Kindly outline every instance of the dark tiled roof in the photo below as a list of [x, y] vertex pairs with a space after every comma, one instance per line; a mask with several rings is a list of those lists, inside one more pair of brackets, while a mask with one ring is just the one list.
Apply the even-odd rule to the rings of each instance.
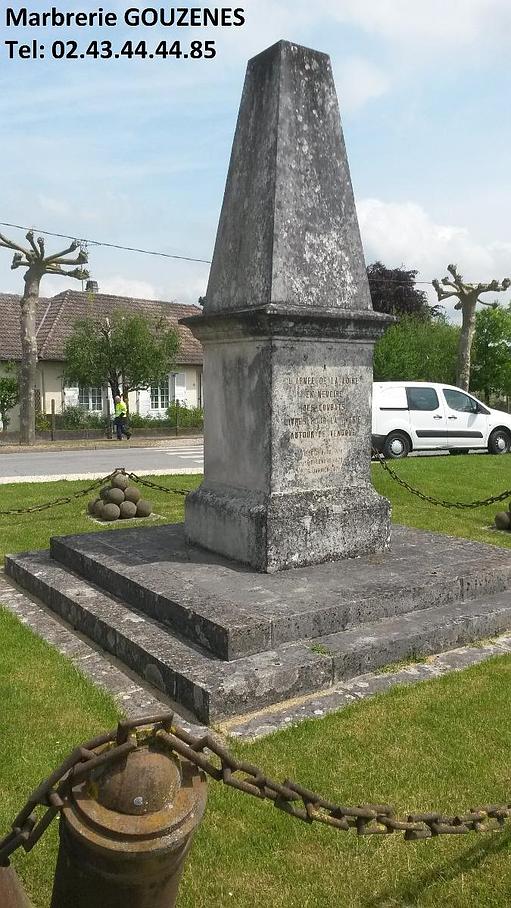
[[[39, 299], [36, 322], [37, 327], [38, 355], [41, 360], [62, 361], [65, 343], [72, 332], [75, 320], [87, 317], [102, 319], [120, 309], [158, 317], [162, 316], [172, 325], [178, 328], [181, 344], [177, 359], [178, 364], [203, 364], [202, 347], [187, 328], [177, 324], [181, 317], [200, 314], [201, 310], [196, 306], [108, 295], [69, 290], [48, 299]], [[20, 296], [0, 293], [0, 360], [19, 360], [21, 356], [20, 329], [19, 323], [20, 311]]]

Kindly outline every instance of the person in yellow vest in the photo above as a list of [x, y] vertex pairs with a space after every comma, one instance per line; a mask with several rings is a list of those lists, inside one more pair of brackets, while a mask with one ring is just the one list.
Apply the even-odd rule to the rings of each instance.
[[119, 395], [114, 398], [115, 408], [115, 413], [114, 424], [116, 428], [117, 440], [122, 440], [124, 434], [129, 441], [131, 434], [127, 428], [126, 424], [127, 416], [127, 408], [125, 403]]

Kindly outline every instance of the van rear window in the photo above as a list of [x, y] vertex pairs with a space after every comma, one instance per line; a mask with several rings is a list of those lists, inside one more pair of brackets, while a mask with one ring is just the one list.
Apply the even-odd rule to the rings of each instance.
[[380, 410], [409, 410], [404, 387], [392, 387], [380, 387], [379, 393], [377, 399]]
[[439, 404], [438, 397], [436, 392], [433, 388], [411, 387], [407, 387], [406, 391], [409, 409], [415, 411], [433, 411], [439, 408]]

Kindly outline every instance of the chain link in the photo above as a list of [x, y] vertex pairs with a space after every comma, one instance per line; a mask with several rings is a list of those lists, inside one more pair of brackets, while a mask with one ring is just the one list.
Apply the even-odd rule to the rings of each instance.
[[[354, 830], [358, 836], [381, 835], [403, 832], [405, 841], [415, 841], [441, 835], [453, 835], [500, 830], [511, 817], [511, 804], [487, 805], [455, 815], [446, 815], [440, 812], [414, 813], [400, 818], [391, 806], [379, 804], [352, 806], [338, 805], [287, 778], [281, 783], [271, 779], [257, 766], [236, 758], [218, 739], [209, 734], [196, 736], [174, 722], [174, 713], [167, 713], [119, 723], [118, 728], [93, 739], [75, 749], [53, 773], [34, 790], [13, 823], [10, 831], [0, 842], [0, 866], [8, 866], [10, 856], [20, 846], [28, 853], [39, 840], [53, 819], [69, 802], [73, 786], [87, 778], [97, 768], [121, 760], [138, 747], [153, 741], [168, 752], [183, 757], [214, 780], [261, 800], [268, 800], [277, 808], [290, 816], [307, 823], [318, 822], [343, 831]], [[37, 818], [36, 809], [42, 805], [46, 809], [41, 818]]]
[[135, 482], [139, 484], [157, 491], [162, 491], [167, 493], [185, 496], [189, 494], [192, 490], [186, 489], [178, 489], [166, 487], [138, 475], [132, 472], [126, 473], [126, 470], [118, 470], [122, 473]]
[[[0, 511], [0, 517], [38, 512], [68, 503], [85, 496], [98, 487], [111, 480], [117, 475], [123, 475], [134, 482], [156, 491], [183, 496], [189, 495], [192, 490], [171, 488], [154, 482], [133, 472], [129, 472], [124, 468], [117, 468], [110, 474], [95, 481], [85, 489], [68, 496], [58, 498], [42, 504], [23, 508], [16, 508]], [[492, 504], [511, 499], [511, 489], [502, 492], [484, 499], [477, 500], [470, 502], [454, 502], [437, 498], [421, 491], [400, 477], [388, 464], [382, 454], [373, 448], [372, 455], [393, 480], [413, 495], [424, 501], [440, 507], [463, 510], [480, 508]]]
[[176, 494], [185, 496], [192, 490], [184, 489], [173, 489], [166, 487], [145, 479], [132, 472], [127, 472], [125, 468], [116, 468], [112, 473], [96, 480], [86, 488], [68, 496], [63, 496], [42, 504], [5, 510], [0, 510], [0, 517], [14, 515], [28, 514], [42, 511], [71, 502], [87, 495], [92, 491], [102, 485], [110, 481], [117, 475], [123, 475], [137, 483], [156, 490], [172, 494]]
[[120, 473], [124, 473], [123, 469], [117, 469], [109, 475], [96, 480], [86, 488], [68, 496], [57, 498], [45, 503], [22, 508], [16, 508], [0, 511], [0, 516], [18, 515], [38, 512], [49, 509], [53, 507], [68, 503], [85, 496], [99, 486], [109, 481]]
[[454, 502], [436, 498], [425, 493], [411, 485], [399, 476], [387, 463], [383, 455], [373, 448], [372, 453], [373, 456], [390, 476], [395, 481], [413, 495], [424, 501], [440, 507], [463, 510], [479, 508], [511, 498], [511, 489], [489, 497], [485, 499], [468, 502]]

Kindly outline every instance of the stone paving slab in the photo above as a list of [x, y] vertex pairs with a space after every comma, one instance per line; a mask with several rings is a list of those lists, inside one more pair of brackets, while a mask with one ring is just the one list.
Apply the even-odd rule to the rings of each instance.
[[343, 631], [363, 623], [466, 600], [507, 589], [511, 582], [511, 559], [507, 551], [488, 545], [399, 526], [393, 527], [392, 548], [389, 553], [283, 571], [276, 574], [262, 574], [185, 542], [182, 524], [120, 530], [113, 534], [90, 534], [53, 538], [50, 545], [53, 558], [105, 589], [223, 659], [236, 659], [297, 641]]

